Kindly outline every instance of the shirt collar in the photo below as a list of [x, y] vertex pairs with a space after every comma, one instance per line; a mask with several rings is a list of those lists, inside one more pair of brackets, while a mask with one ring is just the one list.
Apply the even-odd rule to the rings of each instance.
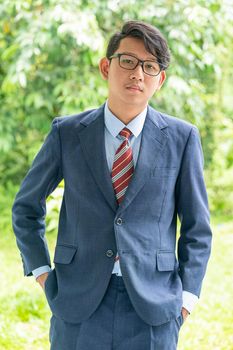
[[121, 130], [125, 127], [127, 127], [132, 133], [136, 138], [141, 132], [143, 128], [147, 112], [147, 107], [139, 114], [128, 124], [126, 125], [115, 116], [110, 110], [108, 106], [108, 100], [105, 104], [104, 117], [105, 121], [105, 125], [106, 127], [113, 137], [117, 137]]

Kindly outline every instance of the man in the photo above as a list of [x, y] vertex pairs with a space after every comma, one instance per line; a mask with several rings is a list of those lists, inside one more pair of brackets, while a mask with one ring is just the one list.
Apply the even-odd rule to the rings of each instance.
[[[100, 71], [103, 78], [108, 81], [108, 101], [98, 109], [84, 112], [70, 117], [55, 118], [52, 129], [38, 154], [17, 195], [13, 208], [13, 225], [24, 266], [25, 275], [34, 275], [43, 288], [53, 314], [51, 319], [50, 338], [52, 350], [153, 350], [176, 350], [180, 327], [198, 299], [210, 252], [211, 236], [207, 199], [203, 176], [203, 161], [201, 145], [196, 127], [184, 121], [162, 114], [149, 106], [148, 102], [152, 95], [162, 87], [166, 77], [165, 71], [169, 64], [169, 49], [162, 35], [154, 26], [138, 21], [130, 21], [125, 23], [120, 33], [114, 34], [108, 45], [106, 57], [100, 60]], [[45, 230], [46, 199], [63, 178], [65, 183], [54, 260], [55, 268], [51, 270], [49, 254], [44, 236]], [[176, 259], [176, 238], [177, 214], [181, 223], [180, 235]]]

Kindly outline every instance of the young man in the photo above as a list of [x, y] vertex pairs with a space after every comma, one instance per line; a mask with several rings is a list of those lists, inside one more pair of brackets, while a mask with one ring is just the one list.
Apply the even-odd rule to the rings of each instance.
[[[13, 225], [24, 266], [25, 275], [34, 275], [43, 288], [53, 314], [51, 319], [50, 338], [52, 350], [176, 350], [180, 327], [198, 299], [210, 252], [211, 236], [207, 198], [203, 177], [203, 161], [201, 145], [196, 127], [186, 122], [160, 113], [148, 105], [149, 98], [164, 84], [166, 76], [165, 71], [169, 64], [169, 51], [165, 39], [155, 27], [138, 21], [130, 21], [124, 24], [121, 32], [114, 34], [108, 45], [106, 57], [100, 60], [100, 73], [108, 83], [108, 101], [98, 109], [72, 116], [55, 119], [51, 131], [37, 156], [18, 193], [13, 208]], [[45, 230], [46, 199], [63, 178], [65, 183], [64, 193], [60, 215], [58, 235], [54, 258], [55, 268], [51, 270], [49, 254], [44, 236]], [[176, 238], [177, 216], [179, 216], [181, 227], [176, 259]]]

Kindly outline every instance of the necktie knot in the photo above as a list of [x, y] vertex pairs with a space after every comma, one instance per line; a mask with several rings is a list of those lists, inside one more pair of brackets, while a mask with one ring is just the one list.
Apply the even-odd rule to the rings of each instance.
[[132, 133], [129, 129], [125, 127], [125, 128], [122, 129], [119, 134], [121, 136], [126, 140], [129, 141], [129, 139], [132, 134]]

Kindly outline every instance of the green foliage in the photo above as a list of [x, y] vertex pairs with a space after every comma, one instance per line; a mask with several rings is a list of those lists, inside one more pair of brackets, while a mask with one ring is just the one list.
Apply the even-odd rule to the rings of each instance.
[[104, 102], [107, 96], [107, 84], [100, 78], [98, 70], [98, 61], [104, 54], [106, 43], [113, 31], [120, 28], [124, 20], [139, 19], [152, 23], [160, 29], [168, 40], [172, 55], [171, 65], [167, 72], [167, 80], [161, 91], [152, 98], [151, 103], [154, 107], [168, 113], [195, 123], [200, 129], [204, 149], [207, 180], [210, 193], [210, 203], [212, 211], [230, 213], [233, 202], [229, 202], [228, 195], [231, 185], [223, 180], [226, 173], [227, 177], [232, 174], [233, 163], [232, 93], [233, 4], [226, 0], [193, 1], [189, 0], [159, 0], [155, 3], [150, 0], [126, 0], [118, 1], [110, 0], [80, 1], [66, 0], [3, 0], [0, 5], [0, 77], [0, 180], [5, 186], [10, 182], [18, 185], [25, 174], [50, 127], [51, 121], [55, 116], [74, 114], [89, 108], [97, 107]]

